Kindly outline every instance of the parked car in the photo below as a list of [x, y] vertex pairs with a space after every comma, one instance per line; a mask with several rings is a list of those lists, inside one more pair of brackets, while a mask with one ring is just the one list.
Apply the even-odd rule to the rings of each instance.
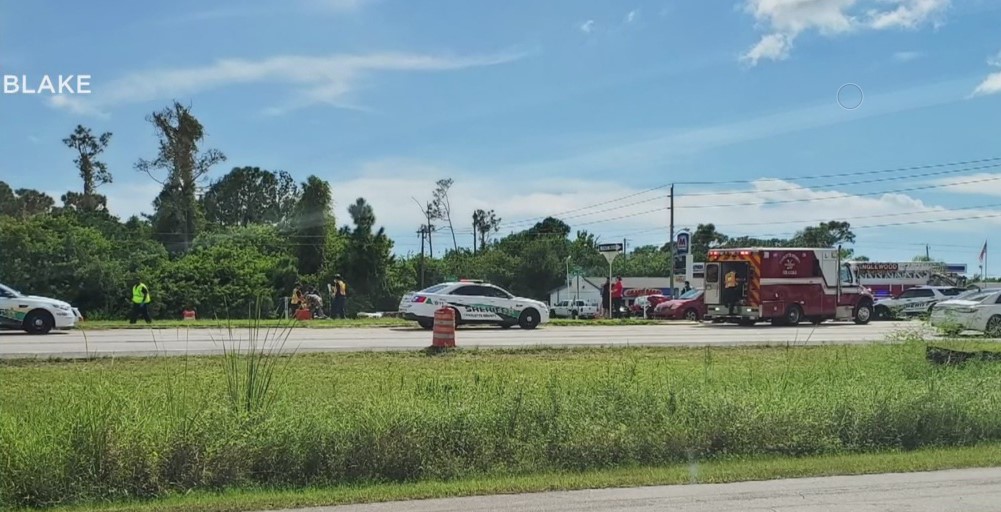
[[73, 328], [78, 320], [83, 319], [80, 311], [64, 301], [43, 297], [25, 295], [0, 283], [0, 327], [22, 330], [34, 334], [46, 334], [54, 329], [63, 330]]
[[704, 318], [707, 313], [704, 298], [704, 292], [701, 290], [690, 290], [674, 300], [668, 300], [660, 303], [654, 309], [653, 317], [661, 319], [698, 321]]
[[550, 312], [550, 316], [556, 318], [595, 318], [598, 314], [600, 307], [597, 303], [592, 303], [582, 300], [565, 300], [558, 302], [551, 307]]
[[435, 311], [442, 308], [452, 308], [455, 314], [456, 325], [471, 324], [492, 324], [507, 328], [517, 325], [524, 329], [532, 329], [549, 321], [550, 313], [548, 306], [540, 301], [515, 296], [500, 287], [478, 280], [464, 280], [456, 282], [441, 283], [417, 292], [406, 293], [402, 298], [399, 309], [405, 319], [416, 321], [424, 330], [433, 328]]
[[977, 292], [976, 288], [970, 290], [959, 287], [937, 286], [920, 286], [905, 290], [891, 298], [877, 300], [874, 304], [874, 312], [877, 319], [890, 319], [900, 317], [923, 315], [929, 313], [934, 305], [939, 302], [951, 299], [963, 298]]
[[933, 306], [930, 318], [930, 324], [936, 327], [954, 329], [958, 331], [979, 331], [991, 337], [1001, 337], [1001, 290], [997, 289], [976, 293], [960, 298], [941, 301]]
[[654, 294], [637, 297], [634, 302], [629, 308], [630, 316], [645, 317], [652, 317], [654, 312], [654, 308], [659, 304], [664, 302], [670, 300], [669, 296], [661, 294]]

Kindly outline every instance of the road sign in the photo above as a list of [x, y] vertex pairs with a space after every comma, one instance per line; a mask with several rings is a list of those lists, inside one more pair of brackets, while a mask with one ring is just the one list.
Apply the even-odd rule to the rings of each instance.
[[597, 247], [599, 251], [606, 259], [610, 266], [613, 261], [623, 250], [623, 243], [610, 243], [608, 244], [602, 244]]
[[676, 255], [685, 255], [689, 253], [690, 245], [690, 233], [686, 232], [682, 232], [677, 235], [676, 244]]
[[581, 276], [583, 275], [583, 271], [581, 267], [573, 267], [570, 273], [574, 276]]

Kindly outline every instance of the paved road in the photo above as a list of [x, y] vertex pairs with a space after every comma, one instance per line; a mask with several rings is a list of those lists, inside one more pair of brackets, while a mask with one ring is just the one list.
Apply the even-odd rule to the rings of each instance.
[[982, 512], [1001, 510], [1001, 468], [918, 473], [816, 478], [721, 484], [686, 485], [459, 498], [305, 509], [299, 512], [384, 512], [404, 510], [410, 512], [693, 512]]
[[[550, 327], [529, 331], [493, 328], [460, 328], [456, 334], [457, 346], [464, 347], [500, 348], [539, 346], [670, 345], [747, 345], [777, 343], [812, 344], [847, 344], [885, 341], [895, 333], [920, 329], [920, 323], [876, 322], [865, 326], [850, 324], [825, 324], [815, 327], [807, 324], [794, 328], [762, 325], [749, 328], [732, 325], [681, 323], [635, 326]], [[87, 355], [167, 355], [220, 353], [224, 346], [234, 346], [229, 334], [222, 329], [180, 329], [74, 331], [35, 336], [9, 331], [0, 331], [0, 358], [25, 357], [83, 357]], [[346, 328], [342, 329], [295, 329], [283, 347], [287, 350], [295, 349], [301, 352], [387, 350], [415, 350], [431, 345], [431, 333], [417, 328]], [[241, 340], [245, 348], [250, 337], [248, 329], [234, 329], [233, 340]], [[272, 335], [271, 344], [281, 344]]]

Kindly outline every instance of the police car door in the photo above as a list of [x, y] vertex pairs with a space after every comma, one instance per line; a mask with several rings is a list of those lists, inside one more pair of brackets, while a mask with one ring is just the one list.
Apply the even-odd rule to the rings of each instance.
[[17, 327], [20, 326], [21, 320], [18, 320], [17, 315], [15, 298], [11, 295], [0, 285], [0, 325], [5, 325]]
[[453, 291], [449, 300], [452, 305], [456, 306], [461, 318], [466, 321], [484, 321], [493, 320], [497, 317], [492, 311], [487, 297], [484, 296], [485, 292], [482, 286], [470, 284], [460, 287]]
[[[482, 287], [486, 302], [489, 306], [493, 315], [492, 319], [508, 322], [515, 321], [519, 318], [524, 305], [514, 300], [514, 297], [504, 290], [495, 286], [491, 286], [487, 285]], [[572, 302], [567, 303], [572, 305]]]
[[908, 296], [902, 305], [904, 314], [918, 314], [925, 313], [936, 300], [936, 295], [933, 289], [922, 289], [917, 288], [904, 291]]

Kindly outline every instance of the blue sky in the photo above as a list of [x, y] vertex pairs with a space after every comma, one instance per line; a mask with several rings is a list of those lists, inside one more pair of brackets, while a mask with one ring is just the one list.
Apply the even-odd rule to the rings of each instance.
[[[629, 245], [662, 244], [668, 235], [665, 184], [678, 181], [676, 223], [679, 229], [710, 221], [727, 234], [784, 235], [824, 219], [847, 219], [858, 228], [857, 252], [883, 260], [910, 259], [930, 243], [933, 256], [974, 266], [987, 233], [1001, 226], [1001, 159], [1001, 145], [1001, 3], [990, 0], [742, 0], [702, 2], [674, 0], [565, 0], [492, 2], [463, 0], [340, 0], [127, 2], [98, 0], [84, 4], [42, 0], [4, 3], [0, 13], [0, 73], [29, 76], [92, 74], [90, 95], [63, 96], [3, 94], [0, 99], [0, 177], [15, 187], [39, 188], [55, 195], [80, 187], [69, 151], [58, 142], [78, 123], [115, 134], [106, 156], [116, 182], [103, 188], [115, 214], [148, 211], [159, 186], [132, 168], [137, 158], [154, 156], [156, 140], [144, 117], [175, 99], [190, 103], [209, 134], [203, 146], [222, 149], [230, 159], [211, 174], [214, 178], [242, 164], [287, 170], [301, 181], [313, 173], [332, 182], [340, 222], [347, 222], [346, 207], [359, 195], [368, 199], [402, 253], [419, 250], [417, 200], [429, 199], [435, 179], [453, 177], [453, 215], [460, 243], [469, 244], [471, 211], [492, 208], [504, 219], [503, 232], [522, 229], [543, 216], [562, 213], [573, 227], [598, 233], [602, 240], [630, 239]], [[861, 86], [864, 102], [853, 111], [838, 106], [838, 92], [846, 83]], [[843, 89], [842, 102], [855, 107], [859, 92], [852, 86]], [[440, 233], [437, 248], [451, 241]]]

